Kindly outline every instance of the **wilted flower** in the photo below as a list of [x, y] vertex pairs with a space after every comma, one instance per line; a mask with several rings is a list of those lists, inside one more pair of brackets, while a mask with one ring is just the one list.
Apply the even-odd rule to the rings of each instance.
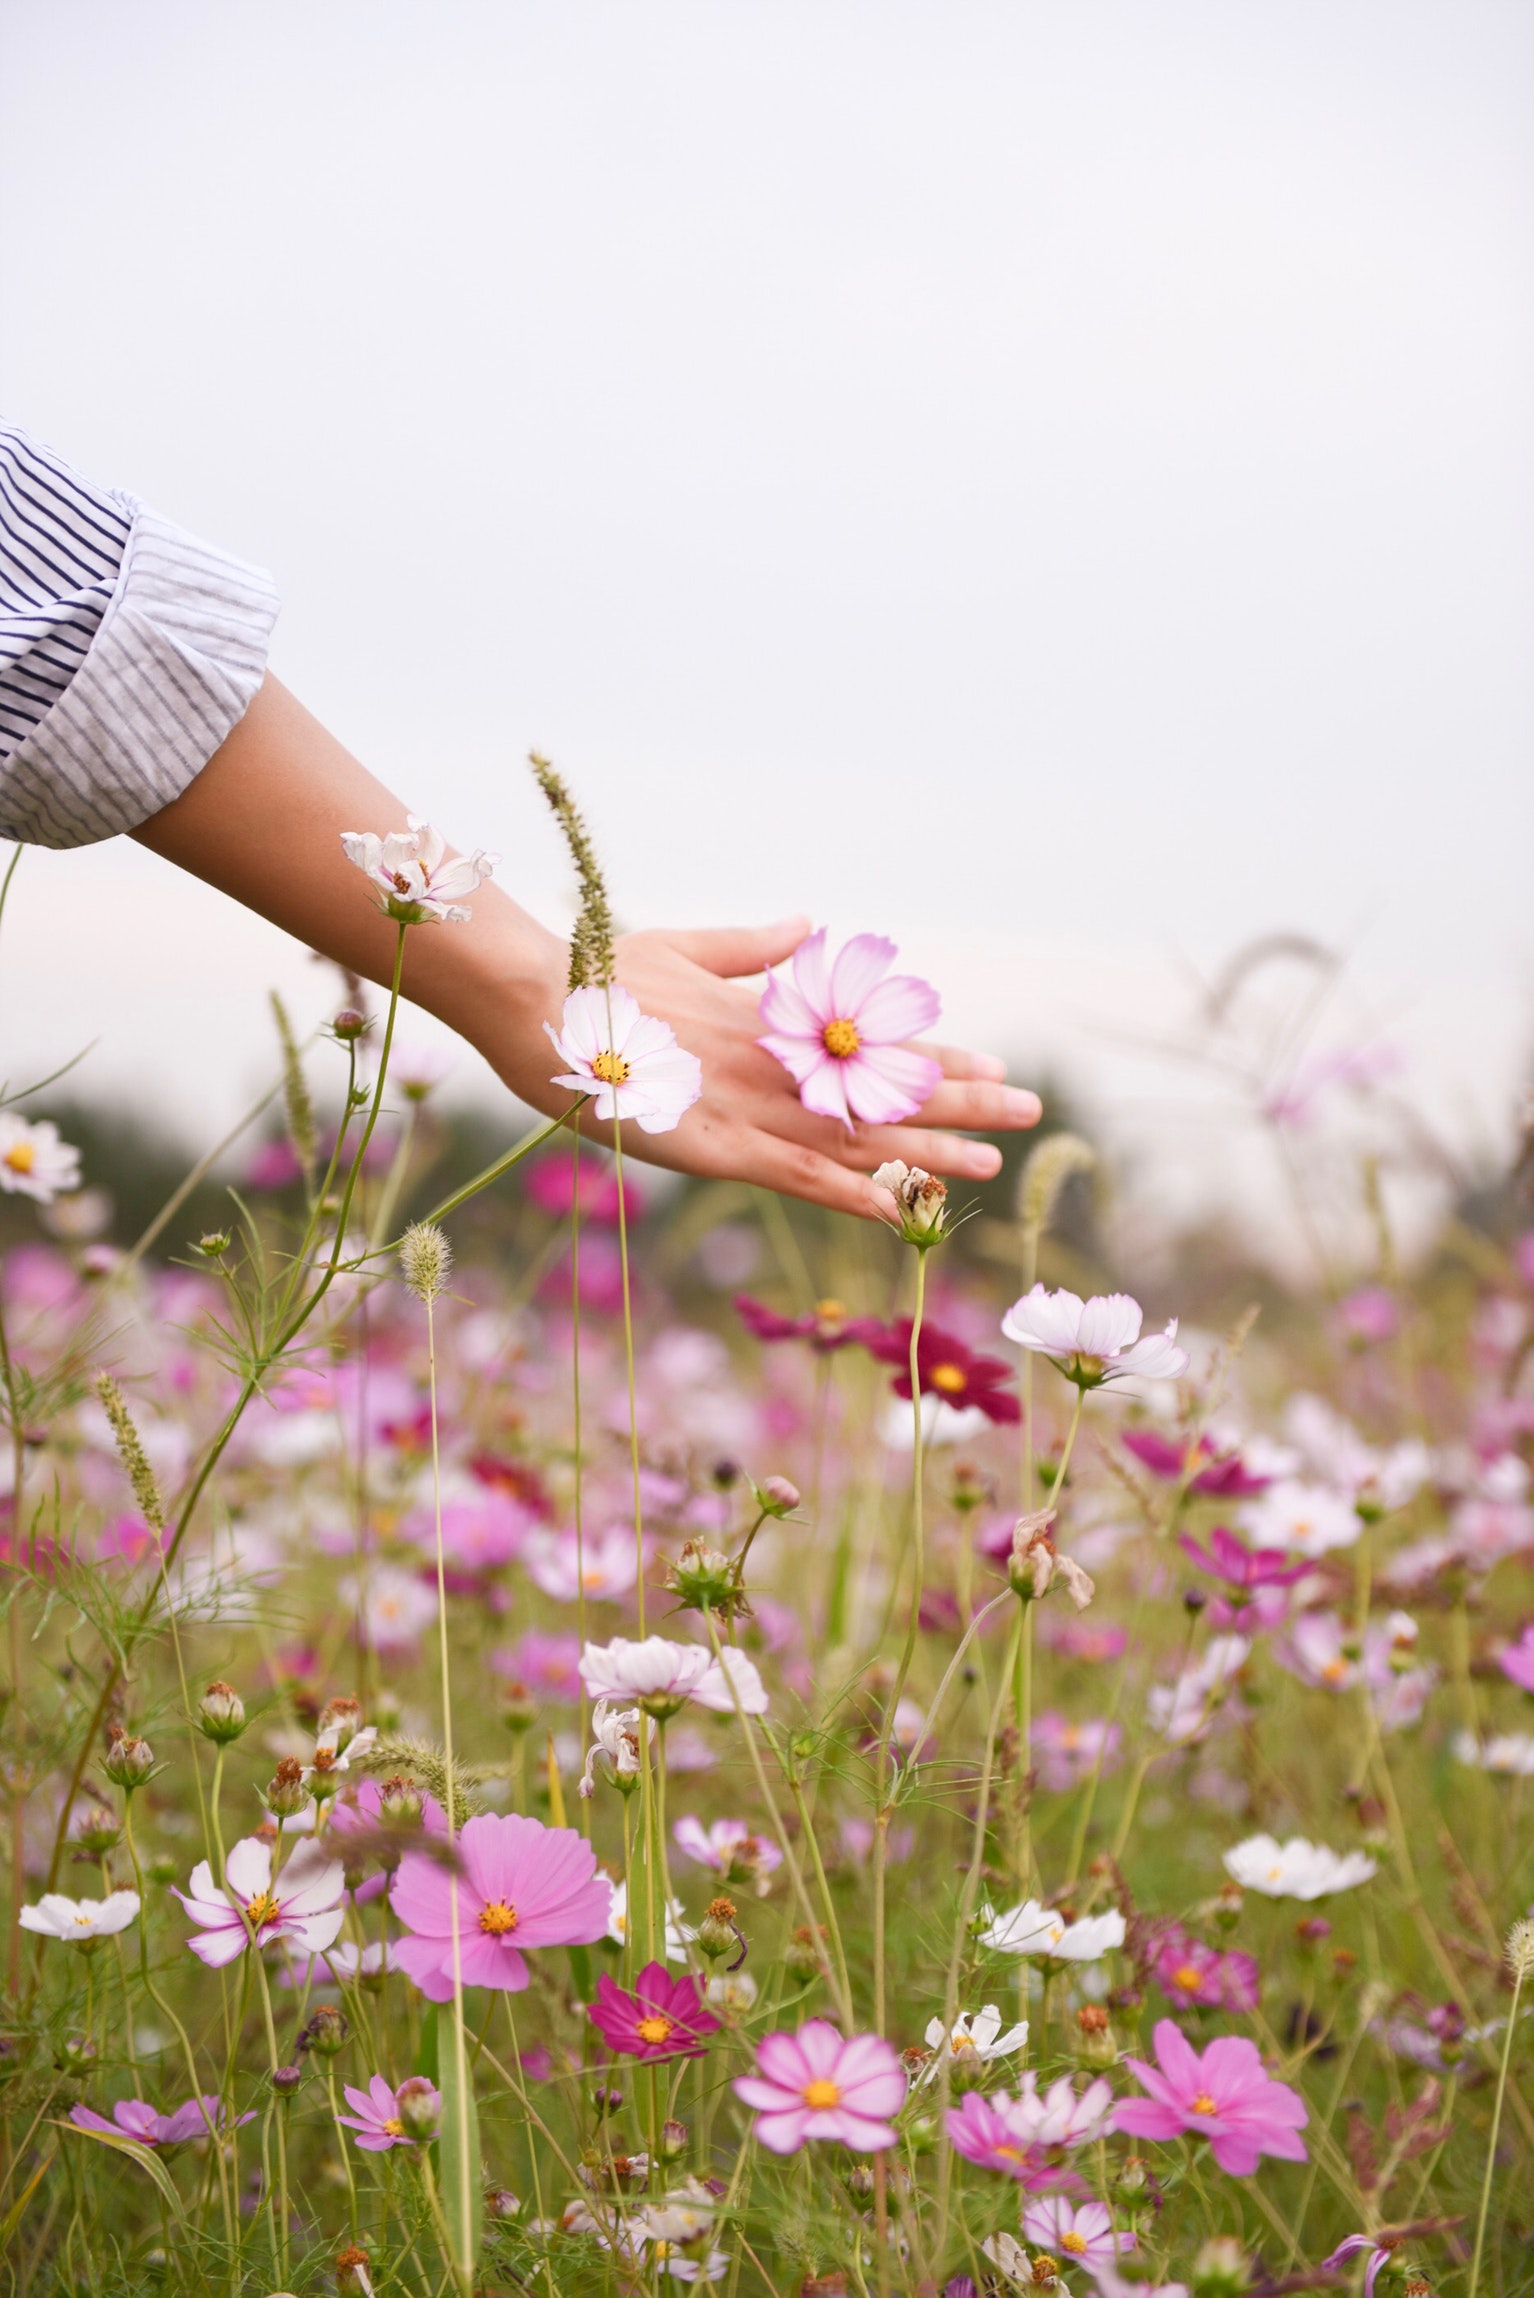
[[1054, 1511], [1044, 1509], [1019, 1518], [1014, 1527], [1008, 1565], [1008, 1582], [1024, 1603], [1043, 1599], [1058, 1579], [1078, 1611], [1089, 1607], [1096, 1593], [1094, 1581], [1075, 1561], [1057, 1550], [1052, 1529]]
[[399, 923], [467, 922], [470, 912], [463, 902], [498, 866], [500, 855], [477, 849], [470, 857], [446, 860], [444, 839], [428, 824], [410, 815], [408, 832], [380, 835], [345, 831], [340, 838], [346, 858], [366, 874], [383, 893], [382, 909]]
[[58, 1194], [77, 1188], [80, 1180], [80, 1151], [60, 1140], [56, 1125], [48, 1120], [30, 1122], [11, 1110], [0, 1110], [0, 1191], [28, 1196], [41, 1204], [50, 1205]]
[[595, 1792], [598, 1761], [605, 1757], [613, 1784], [626, 1794], [639, 1785], [641, 1761], [640, 1733], [653, 1734], [656, 1725], [637, 1707], [620, 1710], [610, 1698], [603, 1696], [595, 1701], [590, 1724], [595, 1738], [587, 1756], [579, 1787], [579, 1794], [588, 1800]]
[[707, 1825], [690, 1813], [679, 1818], [673, 1826], [673, 1837], [679, 1848], [691, 1859], [713, 1871], [723, 1882], [752, 1885], [759, 1896], [765, 1896], [782, 1859], [781, 1849], [767, 1837], [755, 1833], [744, 1820], [724, 1818]]
[[1297, 1836], [1280, 1845], [1273, 1837], [1261, 1833], [1228, 1850], [1222, 1857], [1227, 1872], [1242, 1886], [1271, 1897], [1310, 1900], [1352, 1888], [1372, 1878], [1377, 1871], [1376, 1862], [1363, 1852], [1339, 1854]]
[[1077, 1386], [1089, 1390], [1132, 1377], [1157, 1380], [1177, 1378], [1188, 1368], [1188, 1353], [1176, 1344], [1177, 1321], [1172, 1319], [1162, 1333], [1141, 1338], [1143, 1313], [1138, 1303], [1126, 1295], [1097, 1296], [1085, 1301], [1067, 1290], [1052, 1292], [1037, 1283], [1027, 1295], [1017, 1301], [1002, 1320], [1002, 1333], [1025, 1350], [1045, 1355]]
[[679, 1047], [668, 1024], [642, 1014], [631, 993], [615, 984], [572, 989], [565, 1002], [560, 1033], [543, 1025], [566, 1068], [551, 1080], [573, 1092], [591, 1095], [594, 1116], [605, 1121], [631, 1119], [650, 1135], [672, 1130], [702, 1092], [701, 1067], [696, 1057]]
[[763, 2037], [757, 2047], [757, 2073], [736, 2079], [732, 2089], [756, 2114], [754, 2135], [771, 2153], [790, 2154], [812, 2139], [829, 2139], [862, 2153], [894, 2146], [897, 2135], [889, 2118], [898, 2112], [906, 2097], [907, 2081], [893, 2046], [876, 2035], [858, 2035], [846, 2040], [828, 2021], [809, 2020], [796, 2034], [780, 2032]]
[[918, 977], [889, 975], [897, 946], [873, 934], [857, 934], [829, 961], [824, 928], [802, 941], [787, 967], [770, 970], [759, 1008], [766, 1032], [758, 1042], [791, 1072], [805, 1108], [845, 1123], [892, 1124], [917, 1112], [942, 1079], [939, 1064], [906, 1043], [936, 1022], [942, 1008], [936, 992]]
[[871, 1177], [874, 1184], [891, 1192], [897, 1207], [897, 1226], [905, 1240], [922, 1250], [942, 1240], [946, 1229], [947, 1184], [921, 1168], [909, 1166], [897, 1159], [878, 1166]]

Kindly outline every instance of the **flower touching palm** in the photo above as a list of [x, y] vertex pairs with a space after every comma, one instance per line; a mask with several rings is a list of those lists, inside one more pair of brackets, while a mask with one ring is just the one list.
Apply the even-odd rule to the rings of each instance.
[[906, 1043], [936, 1022], [942, 1007], [936, 991], [918, 977], [889, 975], [897, 945], [871, 933], [854, 936], [830, 962], [823, 928], [801, 942], [787, 967], [769, 971], [759, 1010], [767, 1032], [757, 1041], [791, 1072], [805, 1109], [839, 1120], [851, 1130], [854, 1122], [895, 1123], [919, 1110], [941, 1080], [939, 1064]]
[[565, 1066], [551, 1081], [573, 1092], [591, 1095], [593, 1115], [604, 1121], [633, 1119], [646, 1134], [671, 1131], [702, 1092], [701, 1066], [696, 1057], [678, 1046], [669, 1025], [643, 1014], [631, 994], [621, 987], [592, 985], [574, 989], [566, 999], [559, 1033], [546, 1023], [544, 1028]]

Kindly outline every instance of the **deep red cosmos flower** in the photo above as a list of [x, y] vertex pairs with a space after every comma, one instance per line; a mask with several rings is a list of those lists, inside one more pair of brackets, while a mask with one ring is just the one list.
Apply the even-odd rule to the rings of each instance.
[[875, 1319], [851, 1317], [842, 1302], [828, 1298], [817, 1303], [813, 1312], [798, 1316], [785, 1316], [746, 1294], [736, 1296], [733, 1305], [749, 1332], [766, 1343], [805, 1338], [817, 1352], [829, 1352], [853, 1343], [867, 1343], [869, 1335], [884, 1330]]
[[[962, 1340], [938, 1327], [924, 1324], [917, 1339], [917, 1365], [922, 1393], [936, 1396], [955, 1409], [977, 1408], [995, 1423], [1017, 1423], [1020, 1418], [1019, 1401], [1003, 1384], [1011, 1380], [1014, 1368], [1005, 1361], [972, 1351]], [[893, 1385], [896, 1394], [909, 1399], [912, 1393], [909, 1365], [912, 1321], [904, 1317], [888, 1328], [869, 1321], [860, 1338], [874, 1356], [898, 1368]]]

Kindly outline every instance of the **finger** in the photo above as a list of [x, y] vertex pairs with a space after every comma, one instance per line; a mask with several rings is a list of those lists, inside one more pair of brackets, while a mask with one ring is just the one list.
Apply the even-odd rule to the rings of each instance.
[[981, 1132], [1008, 1132], [1029, 1129], [1038, 1123], [1043, 1112], [1039, 1096], [1030, 1090], [982, 1081], [949, 1081], [938, 1086], [916, 1114], [921, 1123]]
[[894, 1202], [887, 1190], [877, 1188], [862, 1174], [846, 1167], [808, 1144], [793, 1142], [755, 1128], [741, 1128], [714, 1144], [720, 1170], [734, 1178], [859, 1217], [891, 1222], [895, 1212]]
[[980, 1079], [996, 1082], [1005, 1081], [1008, 1065], [997, 1057], [961, 1048], [917, 1040], [912, 1042], [910, 1049], [938, 1062], [946, 1077], [956, 1079]]
[[952, 1177], [980, 1181], [992, 1179], [1002, 1166], [1001, 1151], [991, 1142], [969, 1140], [956, 1134], [909, 1124], [893, 1127], [860, 1127], [851, 1134], [832, 1122], [796, 1110], [774, 1113], [770, 1130], [777, 1136], [815, 1149], [844, 1167], [870, 1173], [892, 1159]]
[[811, 920], [801, 915], [761, 928], [734, 927], [668, 932], [664, 937], [674, 949], [704, 969], [725, 978], [754, 975], [790, 956], [811, 930]]

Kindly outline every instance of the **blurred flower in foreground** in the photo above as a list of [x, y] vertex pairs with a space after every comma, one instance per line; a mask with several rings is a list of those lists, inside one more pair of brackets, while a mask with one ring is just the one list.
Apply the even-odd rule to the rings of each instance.
[[1506, 1647], [1498, 1656], [1498, 1665], [1505, 1678], [1526, 1692], [1534, 1696], [1534, 1623], [1525, 1626], [1516, 1642]]
[[1090, 1718], [1078, 1724], [1051, 1710], [1034, 1718], [1031, 1728], [1031, 1743], [1042, 1786], [1049, 1792], [1064, 1792], [1078, 1786], [1095, 1771], [1109, 1772], [1117, 1766], [1122, 1742], [1122, 1728], [1116, 1721]]
[[631, 993], [615, 984], [575, 988], [565, 1000], [559, 1033], [546, 1023], [544, 1028], [566, 1068], [551, 1080], [573, 1092], [591, 1095], [594, 1115], [601, 1120], [634, 1119], [643, 1131], [653, 1134], [672, 1130], [702, 1092], [701, 1066], [696, 1057], [679, 1047], [668, 1024], [642, 1014]]
[[411, 1850], [402, 1859], [391, 1889], [390, 1905], [409, 1933], [394, 1943], [395, 1957], [430, 2002], [451, 2000], [454, 1986], [453, 1920], [456, 1893], [459, 1968], [463, 1985], [518, 1992], [530, 1983], [523, 1948], [589, 1944], [603, 1937], [609, 1924], [610, 1890], [589, 1845], [572, 1829], [546, 1827], [536, 1820], [515, 1815], [481, 1815], [468, 1820], [456, 1839], [464, 1873], [457, 1883], [432, 1857]]
[[867, 1342], [869, 1335], [880, 1333], [884, 1329], [876, 1319], [853, 1317], [839, 1300], [823, 1299], [806, 1315], [790, 1316], [775, 1312], [749, 1295], [736, 1295], [733, 1305], [747, 1329], [759, 1340], [770, 1342], [806, 1338], [817, 1352], [829, 1352], [856, 1342]]
[[1225, 1870], [1244, 1887], [1274, 1898], [1292, 1898], [1308, 1901], [1356, 1887], [1372, 1878], [1377, 1871], [1376, 1862], [1363, 1852], [1338, 1853], [1297, 1836], [1280, 1845], [1271, 1835], [1259, 1834], [1238, 1844], [1223, 1855]]
[[1170, 1923], [1156, 1935], [1153, 1971], [1159, 1987], [1176, 2004], [1245, 2012], [1256, 2008], [1260, 1992], [1260, 1967], [1254, 1957], [1238, 1950], [1214, 1950], [1188, 1933], [1180, 1924]]
[[58, 1194], [77, 1188], [80, 1178], [80, 1151], [60, 1140], [56, 1126], [49, 1119], [32, 1123], [10, 1111], [0, 1111], [0, 1192], [26, 1195], [47, 1206]]
[[769, 971], [759, 1010], [767, 1033], [757, 1041], [789, 1070], [806, 1109], [844, 1122], [894, 1123], [918, 1111], [942, 1079], [939, 1063], [905, 1043], [936, 1022], [942, 1007], [935, 989], [917, 977], [888, 974], [898, 950], [894, 944], [874, 934], [859, 934], [844, 945], [833, 963], [828, 959], [825, 928], [801, 942], [788, 967]]
[[1215, 2163], [1230, 2175], [1250, 2175], [1263, 2154], [1302, 2162], [1308, 2155], [1298, 2133], [1309, 2118], [1300, 2094], [1266, 2075], [1257, 2047], [1246, 2038], [1219, 2037], [1200, 2055], [1172, 2021], [1163, 2019], [1153, 2030], [1157, 2067], [1128, 2056], [1124, 2062], [1150, 2096], [1122, 2101], [1112, 2113], [1111, 2128], [1137, 2137], [1168, 2140], [1184, 2135], [1208, 2138]]
[[1002, 1318], [1002, 1333], [1025, 1350], [1047, 1356], [1078, 1388], [1098, 1388], [1126, 1378], [1169, 1379], [1180, 1377], [1189, 1364], [1188, 1352], [1176, 1344], [1177, 1320], [1172, 1319], [1162, 1333], [1141, 1337], [1143, 1313], [1138, 1303], [1126, 1295], [1094, 1296], [1085, 1302], [1066, 1289], [1051, 1293], [1038, 1283]]
[[471, 913], [462, 903], [498, 866], [500, 855], [477, 849], [471, 857], [445, 860], [445, 841], [431, 825], [409, 815], [409, 830], [380, 836], [373, 833], [343, 832], [340, 837], [346, 857], [385, 894], [381, 907], [399, 923], [467, 922]]
[[56, 1893], [46, 1893], [37, 1904], [21, 1907], [18, 1919], [22, 1928], [37, 1934], [82, 1945], [123, 1931], [137, 1919], [140, 1909], [139, 1895], [131, 1890], [113, 1891], [105, 1901], [85, 1900], [76, 1901]]
[[1517, 1733], [1492, 1734], [1480, 1739], [1466, 1729], [1455, 1733], [1451, 1745], [1458, 1762], [1502, 1776], [1517, 1777], [1534, 1776], [1534, 1736]]
[[1175, 1482], [1187, 1479], [1188, 1490], [1211, 1497], [1247, 1497], [1261, 1492], [1271, 1478], [1246, 1465], [1239, 1450], [1220, 1451], [1208, 1435], [1200, 1435], [1190, 1443], [1173, 1441], [1154, 1428], [1140, 1427], [1123, 1431], [1122, 1443], [1159, 1479]]
[[793, 2034], [782, 2032], [764, 2036], [758, 2045], [756, 2074], [735, 2079], [733, 2090], [757, 2114], [753, 2132], [759, 2143], [778, 2155], [795, 2152], [810, 2139], [830, 2139], [862, 2153], [894, 2146], [898, 2135], [888, 2118], [898, 2112], [906, 2097], [907, 2081], [893, 2046], [878, 2036], [861, 2035], [846, 2039], [827, 2021], [814, 2018]]

